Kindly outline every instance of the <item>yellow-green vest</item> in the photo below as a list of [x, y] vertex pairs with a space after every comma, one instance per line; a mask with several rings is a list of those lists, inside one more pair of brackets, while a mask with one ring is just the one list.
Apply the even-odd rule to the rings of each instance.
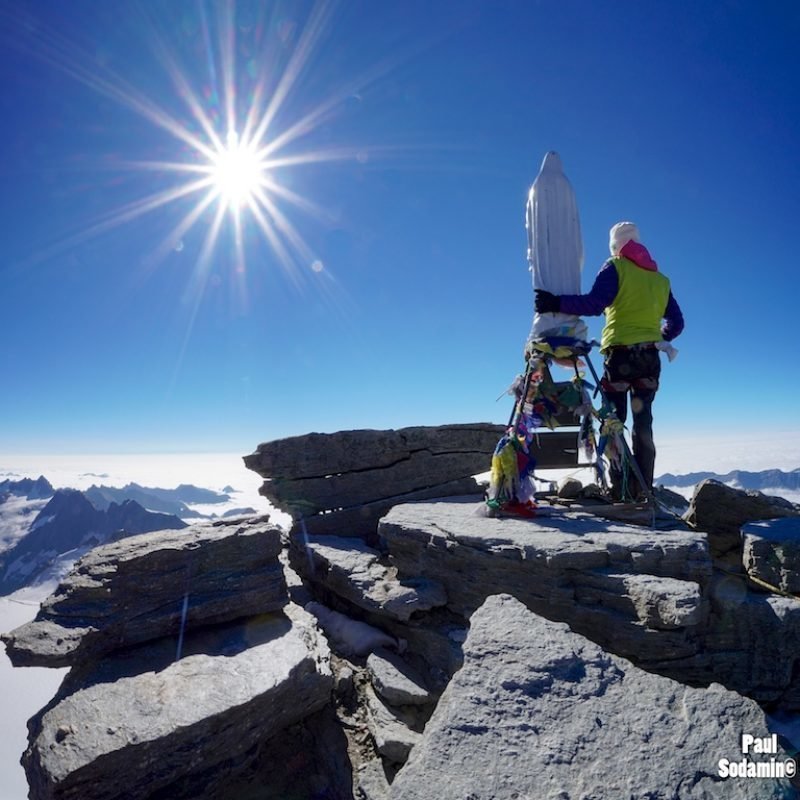
[[618, 292], [612, 304], [605, 309], [605, 325], [602, 332], [601, 351], [615, 345], [628, 345], [646, 342], [657, 342], [662, 340], [661, 323], [670, 296], [670, 284], [667, 277], [658, 272], [644, 269], [624, 257], [617, 257], [612, 259], [617, 271], [618, 281]]

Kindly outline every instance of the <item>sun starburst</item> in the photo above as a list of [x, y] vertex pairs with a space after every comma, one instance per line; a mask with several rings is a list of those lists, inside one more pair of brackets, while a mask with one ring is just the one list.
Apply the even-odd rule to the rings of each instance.
[[[309, 105], [299, 94], [301, 83], [330, 24], [331, 5], [319, 2], [296, 26], [292, 35], [263, 19], [247, 27], [236, 24], [236, 3], [225, 2], [209, 6], [199, 3], [190, 66], [152, 18], [147, 20], [148, 42], [166, 72], [180, 104], [159, 102], [154, 95], [114, 72], [56, 31], [37, 33], [36, 53], [90, 88], [128, 108], [164, 132], [177, 144], [175, 160], [116, 159], [116, 168], [171, 176], [171, 184], [105, 214], [54, 248], [61, 249], [177, 203], [187, 208], [161, 244], [153, 247], [151, 265], [178, 249], [204, 219], [206, 224], [194, 271], [200, 297], [211, 259], [224, 232], [231, 229], [235, 252], [231, 261], [239, 275], [246, 273], [245, 228], [256, 229], [285, 273], [297, 282], [302, 274], [319, 275], [323, 263], [298, 230], [288, 209], [330, 220], [324, 208], [280, 181], [285, 171], [333, 161], [364, 161], [364, 146], [302, 146], [313, 141], [313, 134], [347, 104], [362, 85], [375, 79], [381, 69], [323, 94]], [[271, 53], [276, 51], [287, 54], [279, 64]], [[248, 51], [252, 55], [243, 65], [239, 53]], [[269, 30], [281, 41], [257, 33]], [[205, 57], [196, 61], [200, 49]]]
[[229, 209], [237, 210], [253, 201], [259, 187], [263, 187], [266, 176], [265, 164], [260, 158], [256, 148], [246, 141], [240, 141], [237, 132], [232, 130], [228, 133], [225, 146], [219, 149], [211, 160], [210, 171], [214, 189], [218, 191], [221, 199]]

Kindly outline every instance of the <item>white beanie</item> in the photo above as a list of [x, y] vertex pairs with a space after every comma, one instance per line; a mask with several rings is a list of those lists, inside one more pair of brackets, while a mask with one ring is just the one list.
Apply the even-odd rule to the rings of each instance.
[[610, 229], [609, 248], [612, 256], [617, 256], [626, 243], [632, 240], [636, 242], [640, 242], [640, 236], [637, 226], [631, 222], [627, 221], [617, 223]]

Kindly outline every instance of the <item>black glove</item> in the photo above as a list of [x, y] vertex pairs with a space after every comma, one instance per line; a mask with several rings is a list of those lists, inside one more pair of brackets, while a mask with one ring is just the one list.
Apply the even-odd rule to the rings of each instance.
[[559, 312], [561, 303], [560, 296], [551, 293], [540, 289], [535, 289], [535, 311], [538, 313], [544, 313]]

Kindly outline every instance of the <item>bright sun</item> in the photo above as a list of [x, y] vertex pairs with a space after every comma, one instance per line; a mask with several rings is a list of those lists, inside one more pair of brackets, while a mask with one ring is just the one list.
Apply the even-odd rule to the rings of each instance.
[[[348, 146], [311, 147], [308, 139], [354, 98], [351, 82], [329, 90], [319, 99], [314, 91], [307, 100], [301, 92], [305, 72], [310, 72], [317, 46], [329, 28], [332, 4], [316, 3], [298, 29], [296, 42], [275, 61], [271, 54], [276, 45], [271, 34], [262, 39], [253, 32], [272, 30], [265, 19], [253, 26], [237, 27], [234, 3], [212, 4], [220, 12], [210, 18], [210, 28], [220, 36], [216, 47], [205, 31], [204, 60], [195, 77], [202, 90], [193, 85], [194, 72], [186, 72], [179, 63], [180, 48], [173, 51], [169, 40], [152, 33], [159, 58], [186, 109], [181, 117], [173, 114], [143, 90], [119, 79], [116, 74], [98, 65], [93, 55], [69, 50], [55, 52], [66, 72], [102, 95], [128, 107], [181, 144], [177, 160], [133, 160], [121, 162], [126, 168], [179, 176], [173, 181], [108, 213], [64, 243], [78, 242], [179, 201], [187, 208], [153, 252], [153, 264], [184, 248], [184, 239], [196, 225], [204, 230], [194, 266], [195, 298], [198, 305], [222, 231], [233, 230], [231, 263], [243, 282], [246, 273], [247, 249], [257, 240], [244, 232], [259, 231], [281, 267], [296, 281], [304, 268], [319, 275], [325, 266], [294, 223], [286, 205], [330, 223], [331, 217], [326, 210], [281, 180], [289, 171], [302, 166], [338, 161], [362, 163], [363, 148]], [[240, 53], [253, 51], [253, 58], [243, 64]]]
[[211, 160], [211, 175], [214, 187], [227, 207], [235, 211], [245, 205], [251, 204], [254, 198], [262, 187], [265, 174], [265, 165], [256, 149], [246, 141], [240, 141], [236, 131], [229, 131], [226, 145], [219, 148]]

